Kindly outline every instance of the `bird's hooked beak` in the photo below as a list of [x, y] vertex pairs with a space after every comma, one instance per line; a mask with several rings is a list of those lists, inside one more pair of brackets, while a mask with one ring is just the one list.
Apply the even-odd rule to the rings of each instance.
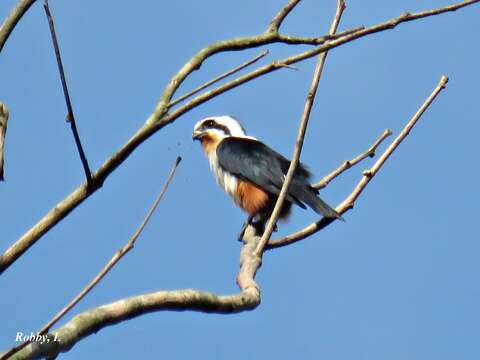
[[200, 140], [202, 136], [206, 135], [205, 134], [204, 132], [197, 130], [195, 130], [192, 135], [192, 139], [193, 141], [198, 140]]

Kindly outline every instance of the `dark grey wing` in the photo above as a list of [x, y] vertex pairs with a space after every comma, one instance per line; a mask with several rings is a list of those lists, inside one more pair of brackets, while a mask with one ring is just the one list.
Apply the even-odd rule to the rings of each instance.
[[[278, 195], [282, 186], [284, 179], [290, 165], [290, 161], [264, 144], [256, 140], [245, 138], [230, 137], [223, 140], [218, 146], [216, 151], [219, 164], [222, 168], [243, 180], [246, 180], [273, 194]], [[310, 174], [302, 164], [297, 169], [295, 174], [294, 183], [300, 182], [304, 186], [308, 186]], [[288, 200], [296, 202], [300, 206], [305, 208], [300, 199], [296, 197], [291, 188], [296, 186], [293, 183], [289, 192]]]
[[[254, 139], [232, 137], [228, 137], [221, 141], [216, 151], [219, 164], [222, 168], [243, 180], [249, 181], [255, 184], [261, 188], [275, 195], [279, 194], [290, 165], [290, 161], [264, 144]], [[318, 191], [312, 188], [310, 184], [310, 174], [303, 164], [299, 164], [291, 183], [287, 197], [288, 201], [297, 203], [300, 207], [305, 208], [304, 202], [318, 213], [326, 217], [342, 219], [341, 216], [318, 196]]]

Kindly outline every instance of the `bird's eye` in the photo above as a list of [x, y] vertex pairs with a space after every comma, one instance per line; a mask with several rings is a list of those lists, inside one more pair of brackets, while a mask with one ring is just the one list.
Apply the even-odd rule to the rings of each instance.
[[209, 128], [214, 127], [215, 123], [215, 121], [213, 120], [207, 120], [205, 123], [205, 127]]

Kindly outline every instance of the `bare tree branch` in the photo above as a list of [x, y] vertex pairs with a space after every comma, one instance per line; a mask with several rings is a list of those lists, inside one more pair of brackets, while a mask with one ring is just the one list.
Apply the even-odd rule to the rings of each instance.
[[[151, 312], [165, 310], [182, 311], [187, 310], [211, 313], [230, 313], [251, 310], [260, 304], [260, 290], [254, 279], [261, 262], [256, 252], [260, 239], [255, 236], [255, 229], [250, 225], [246, 230], [244, 238], [244, 244], [240, 256], [240, 269], [237, 282], [241, 290], [240, 294], [227, 296], [219, 296], [212, 293], [189, 289], [166, 292], [162, 291], [128, 298], [84, 312], [74, 317], [65, 325], [49, 334], [48, 341], [31, 343], [10, 358], [15, 359], [37, 359], [43, 357], [53, 357], [68, 350], [83, 338], [97, 332], [105, 327]], [[444, 87], [449, 79], [443, 75], [438, 85], [401, 132], [376, 162], [371, 169], [365, 172], [361, 180], [354, 190], [337, 208], [338, 213], [343, 213], [353, 207], [355, 201], [385, 162], [409, 133], [425, 111]], [[324, 218], [314, 225], [318, 227], [313, 231], [307, 228], [289, 237], [267, 243], [267, 249], [288, 245], [310, 235], [331, 223], [332, 219]]]
[[56, 357], [59, 353], [68, 351], [77, 343], [84, 338], [95, 333], [104, 328], [151, 312], [162, 311], [183, 311], [187, 310], [200, 312], [226, 314], [252, 310], [260, 304], [260, 289], [254, 278], [260, 264], [259, 259], [253, 253], [259, 238], [255, 236], [255, 231], [250, 225], [246, 231], [243, 247], [240, 254], [240, 270], [236, 280], [241, 292], [234, 295], [221, 296], [208, 292], [190, 289], [171, 291], [161, 291], [127, 298], [86, 311], [74, 317], [63, 326], [48, 334], [48, 342], [35, 342], [28, 345], [8, 359], [38, 359], [44, 357]]
[[[163, 118], [168, 110], [170, 101], [178, 88], [192, 72], [199, 69], [205, 60], [216, 54], [229, 51], [236, 51], [254, 48], [274, 43], [299, 44], [322, 44], [335, 38], [342, 38], [343, 35], [347, 36], [357, 32], [363, 29], [363, 27], [358, 27], [346, 31], [341, 34], [329, 35], [317, 38], [306, 38], [282, 35], [274, 32], [265, 32], [257, 35], [237, 38], [220, 41], [210, 45], [202, 49], [189, 60], [173, 77], [166, 86], [153, 114], [146, 121], [147, 124], [153, 124]], [[283, 64], [281, 67], [289, 64]]]
[[90, 184], [92, 180], [91, 177], [91, 173], [85, 153], [81, 143], [77, 128], [73, 110], [67, 85], [65, 76], [64, 69], [54, 23], [54, 20], [49, 7], [48, 0], [45, 0], [44, 5], [44, 9], [46, 13], [54, 49], [62, 86], [67, 108], [67, 123], [69, 121], [75, 142], [81, 161], [87, 181]]
[[301, 0], [290, 0], [288, 4], [277, 13], [272, 20], [267, 30], [267, 32], [276, 33], [278, 33], [280, 27], [284, 20], [293, 9]]
[[268, 50], [265, 50], [250, 60], [226, 72], [203, 84], [191, 91], [173, 100], [169, 103], [169, 107], [172, 107], [177, 104], [192, 96], [217, 82], [218, 82], [243, 69], [251, 65], [264, 57], [268, 54]]
[[[269, 240], [279, 217], [291, 183], [299, 162], [304, 139], [311, 111], [318, 87], [328, 52], [323, 52], [319, 56], [305, 103], [304, 110], [301, 119], [294, 150], [291, 161], [280, 192], [271, 215], [267, 223], [263, 234], [255, 250], [257, 256], [261, 257], [265, 247]], [[342, 15], [345, 8], [344, 0], [337, 0], [337, 5], [336, 12], [329, 31], [330, 34], [334, 34], [338, 27]]]
[[[135, 243], [143, 230], [155, 211], [168, 188], [175, 174], [177, 168], [182, 159], [178, 156], [171, 170], [164, 185], [141, 224], [126, 244], [114, 254], [114, 255], [98, 274], [91, 280], [84, 289], [61, 310], [45, 325], [37, 333], [44, 336], [60, 319], [86, 296], [129, 251], [133, 249]], [[29, 344], [33, 342], [33, 340], [28, 340], [4, 353], [4, 354], [0, 356], [0, 360], [5, 360], [25, 347]]]
[[3, 48], [11, 33], [17, 24], [30, 7], [36, 0], [20, 0], [15, 7], [4, 21], [0, 28], [0, 53], [3, 49]]
[[9, 115], [8, 109], [4, 103], [0, 102], [0, 181], [4, 181], [4, 149], [6, 133]]
[[143, 126], [130, 138], [124, 146], [108, 159], [104, 163], [97, 171], [92, 174], [92, 187], [84, 183], [61, 201], [0, 256], [0, 274], [2, 273], [49, 230], [57, 224], [94, 192], [101, 187], [105, 179], [121, 164], [127, 159], [134, 150], [157, 131], [176, 120], [180, 116], [203, 103], [225, 92], [260, 76], [291, 64], [310, 58], [320, 53], [367, 35], [393, 28], [403, 22], [456, 10], [469, 5], [479, 2], [480, 0], [467, 0], [453, 5], [414, 14], [405, 14], [388, 21], [330, 41], [324, 45], [292, 57], [283, 62], [276, 62], [265, 66], [200, 95], [168, 114], [168, 105], [174, 93], [187, 76], [199, 67], [206, 58], [223, 51], [245, 49], [259, 46], [265, 42], [265, 35], [221, 41], [204, 48], [195, 55], [183, 66], [167, 85], [158, 104]]
[[81, 185], [45, 215], [42, 219], [6, 250], [4, 254], [0, 256], [0, 275], [4, 271], [42, 236], [93, 193], [102, 186], [105, 179], [142, 143], [165, 125], [159, 127], [155, 125], [167, 112], [169, 102], [174, 93], [189, 74], [198, 68], [206, 58], [223, 51], [238, 50], [261, 46], [268, 43], [281, 42], [281, 37], [277, 34], [263, 33], [259, 35], [217, 42], [201, 50], [195, 55], [177, 73], [168, 84], [156, 108], [143, 125], [121, 149], [107, 160], [92, 176], [91, 183], [86, 182]]
[[[448, 77], [443, 75], [438, 84], [430, 95], [425, 101], [398, 135], [370, 169], [363, 172], [363, 176], [353, 191], [342, 203], [337, 206], [336, 210], [339, 214], [343, 214], [348, 210], [353, 209], [355, 201], [359, 197], [370, 181], [378, 172], [386, 161], [397, 148], [400, 143], [405, 139], [422, 115], [435, 99], [440, 92], [444, 89], [448, 81]], [[320, 220], [310, 225], [299, 231], [277, 240], [272, 240], [267, 244], [266, 249], [272, 249], [288, 245], [301, 240], [319, 231], [331, 223], [336, 219], [323, 218]]]
[[[421, 13], [403, 15], [384, 23], [369, 28], [353, 29], [336, 36], [331, 35], [320, 38], [304, 38], [278, 34], [279, 29], [286, 17], [301, 0], [292, 0], [273, 18], [266, 32], [256, 36], [234, 39], [216, 43], [202, 50], [180, 69], [167, 86], [155, 110], [145, 123], [121, 149], [104, 163], [90, 178], [53, 209], [0, 257], [0, 274], [7, 268], [45, 233], [65, 217], [77, 206], [102, 186], [103, 182], [137, 147], [157, 131], [176, 120], [179, 116], [222, 93], [267, 73], [320, 54], [303, 112], [291, 165], [275, 208], [262, 239], [257, 238], [252, 227], [246, 229], [243, 247], [240, 256], [240, 269], [237, 280], [241, 292], [235, 295], [223, 296], [197, 290], [161, 291], [128, 298], [81, 313], [49, 335], [49, 342], [24, 343], [17, 353], [11, 352], [0, 354], [0, 358], [29, 359], [44, 357], [50, 358], [68, 350], [82, 339], [106, 327], [154, 311], [169, 310], [180, 311], [187, 310], [224, 314], [254, 309], [260, 302], [260, 290], [255, 278], [264, 250], [288, 245], [316, 232], [331, 223], [334, 219], [324, 219], [288, 237], [267, 243], [299, 160], [310, 112], [315, 96], [323, 66], [328, 50], [367, 35], [392, 28], [401, 23], [454, 10], [480, 1], [472, 0]], [[207, 59], [220, 52], [253, 48], [270, 43], [309, 44], [322, 44], [328, 40], [324, 45], [263, 67], [210, 91], [202, 94], [173, 112], [168, 113], [169, 109], [181, 100], [171, 100], [183, 81]], [[449, 79], [444, 75], [433, 92], [403, 130], [371, 168], [363, 173], [362, 179], [350, 195], [336, 208], [342, 214], [352, 208], [355, 201], [388, 158], [408, 134], [424, 112], [444, 87]], [[173, 176], [178, 160], [170, 175], [164, 188], [141, 226], [125, 246], [116, 253], [105, 267], [79, 295], [47, 324], [40, 332], [45, 333], [92, 289], [133, 246], [140, 233], [156, 207]], [[385, 132], [379, 140], [366, 152], [343, 164], [316, 186], [323, 187], [348, 168], [374, 153], [376, 148], [389, 134]], [[335, 32], [344, 7], [343, 0], [338, 0], [337, 12], [330, 32]], [[0, 51], [9, 34], [1, 44], [4, 24], [0, 30]], [[199, 91], [219, 80], [215, 79], [195, 92]]]
[[350, 160], [345, 161], [336, 169], [329, 174], [324, 177], [318, 182], [312, 185], [315, 189], [319, 190], [326, 187], [329, 183], [340, 175], [344, 172], [368, 157], [374, 157], [377, 149], [380, 144], [388, 137], [392, 134], [391, 129], [386, 129], [375, 142], [371, 145], [369, 149]]
[[279, 34], [274, 36], [279, 38], [276, 42], [285, 44], [290, 45], [320, 45], [325, 43], [330, 40], [338, 39], [344, 36], [352, 34], [364, 29], [364, 26], [359, 26], [354, 28], [350, 29], [334, 34], [330, 34], [324, 35], [320, 37], [302, 37], [289, 35]]
[[479, 2], [480, 0], [468, 0], [456, 4], [417, 13], [405, 13], [397, 17], [376, 25], [358, 30], [352, 33], [330, 41], [323, 45], [301, 53], [268, 64], [250, 72], [216, 88], [206, 92], [196, 97], [181, 107], [167, 114], [161, 116], [157, 113], [158, 119], [152, 114], [149, 120], [153, 122], [158, 121], [155, 125], [157, 130], [174, 121], [179, 117], [184, 114], [209, 100], [243, 84], [269, 73], [283, 68], [287, 65], [295, 64], [315, 56], [321, 53], [340, 46], [363, 37], [379, 32], [393, 29], [397, 26], [402, 23], [457, 10], [466, 6], [472, 5]]

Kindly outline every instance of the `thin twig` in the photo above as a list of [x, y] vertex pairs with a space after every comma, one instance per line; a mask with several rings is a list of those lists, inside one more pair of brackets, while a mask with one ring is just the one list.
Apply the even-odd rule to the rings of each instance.
[[298, 71], [299, 70], [298, 67], [294, 66], [295, 65], [284, 64], [279, 62], [279, 63], [276, 64], [280, 67], [286, 68], [292, 70]]
[[311, 186], [318, 190], [325, 188], [329, 183], [340, 175], [344, 172], [368, 157], [374, 157], [376, 150], [381, 143], [388, 137], [393, 133], [390, 129], [386, 129], [375, 142], [371, 145], [369, 149], [350, 160], [345, 161], [337, 168], [329, 174], [324, 177], [318, 182]]
[[8, 109], [4, 103], [0, 102], [0, 181], [4, 181], [4, 150], [5, 140], [7, 128], [9, 113]]
[[73, 110], [67, 85], [60, 51], [55, 29], [54, 21], [49, 7], [48, 0], [45, 0], [44, 5], [44, 9], [46, 13], [56, 58], [66, 104], [67, 108], [67, 120], [70, 124], [76, 145], [86, 177], [88, 183], [91, 184], [92, 180], [92, 176], [85, 153], [82, 146], [76, 125]]
[[[371, 180], [378, 172], [386, 161], [397, 148], [402, 141], [407, 137], [412, 129], [437, 96], [445, 87], [448, 81], [448, 77], [444, 74], [441, 78], [438, 84], [430, 95], [421, 106], [409, 121], [404, 128], [383, 153], [369, 170], [364, 171], [361, 179], [353, 191], [342, 203], [337, 206], [336, 210], [339, 214], [343, 214], [347, 211], [353, 208], [355, 202]], [[272, 240], [267, 244], [266, 249], [272, 249], [288, 245], [301, 240], [319, 231], [327, 226], [335, 220], [330, 218], [322, 218], [321, 220], [310, 225], [299, 231], [277, 240]]]
[[290, 0], [289, 3], [276, 14], [270, 23], [269, 28], [268, 26], [267, 32], [276, 33], [278, 33], [280, 27], [284, 20], [293, 9], [301, 0]]
[[169, 107], [172, 107], [182, 101], [192, 96], [215, 83], [220, 81], [235, 73], [240, 71], [245, 68], [251, 65], [267, 55], [270, 52], [267, 50], [265, 50], [250, 60], [226, 72], [203, 84], [191, 91], [175, 99], [170, 102]]
[[[44, 326], [38, 332], [38, 334], [43, 335], [45, 334], [69, 311], [85, 297], [129, 251], [134, 247], [136, 241], [155, 211], [168, 188], [182, 159], [178, 156], [168, 176], [166, 181], [144, 219], [133, 235], [126, 244], [126, 245], [119, 249], [104, 267], [74, 299], [73, 299], [60, 311]], [[32, 342], [34, 340], [29, 340], [11, 349], [0, 357], [0, 360], [5, 360]]]
[[[295, 146], [290, 165], [280, 192], [274, 208], [265, 228], [264, 232], [255, 250], [256, 255], [261, 257], [265, 246], [268, 242], [278, 219], [288, 192], [289, 187], [298, 165], [308, 122], [315, 97], [325, 62], [328, 53], [324, 51], [319, 57], [315, 69], [310, 87], [306, 99], [305, 104], [300, 123]], [[338, 26], [345, 7], [344, 0], [337, 0], [337, 7], [335, 15], [331, 25], [329, 33], [334, 34]]]
[[41, 329], [40, 333], [45, 333], [86, 295], [99, 283], [102, 279], [122, 258], [125, 255], [131, 250], [132, 250], [137, 240], [145, 227], [153, 215], [169, 186], [182, 159], [180, 156], [178, 156], [168, 176], [166, 181], [147, 214], [138, 228], [126, 244], [126, 245], [119, 250], [117, 252], [97, 275], [72, 301]]

